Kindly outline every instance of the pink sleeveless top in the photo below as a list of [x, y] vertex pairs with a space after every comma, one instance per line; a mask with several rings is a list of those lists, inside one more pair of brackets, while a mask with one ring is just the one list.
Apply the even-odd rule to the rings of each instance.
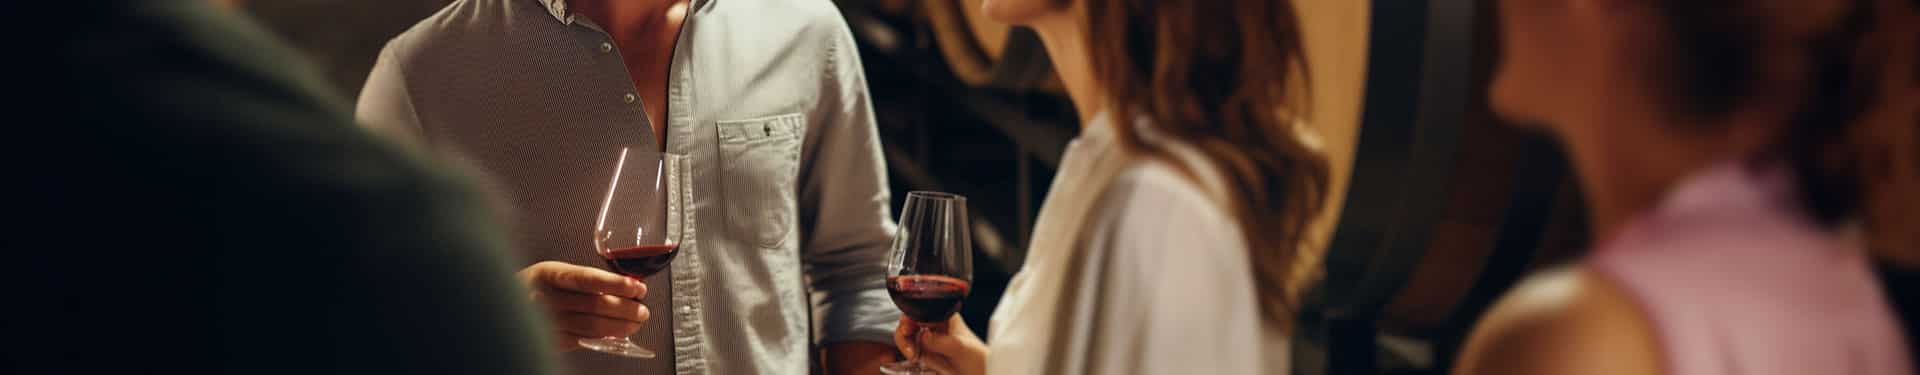
[[1595, 250], [1587, 265], [1631, 294], [1654, 327], [1669, 375], [1726, 374], [1811, 374], [1912, 375], [1912, 365], [1900, 327], [1860, 244], [1818, 227], [1797, 204], [1790, 171], [1779, 167], [1752, 168], [1741, 164], [1727, 163], [1694, 176], [1670, 192], [1659, 208], [1624, 225], [1619, 234]]

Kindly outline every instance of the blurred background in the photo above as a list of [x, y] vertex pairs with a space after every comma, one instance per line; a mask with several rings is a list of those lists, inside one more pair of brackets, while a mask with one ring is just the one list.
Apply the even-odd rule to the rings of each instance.
[[[1326, 277], [1301, 315], [1294, 353], [1296, 374], [1443, 373], [1476, 316], [1525, 272], [1568, 260], [1585, 244], [1580, 208], [1560, 155], [1546, 141], [1498, 124], [1482, 100], [1495, 52], [1489, 2], [1473, 0], [1296, 0], [1305, 34], [1312, 95], [1312, 124], [1319, 132], [1335, 171], [1329, 214], [1320, 230], [1327, 240]], [[962, 314], [974, 327], [983, 327], [1010, 275], [1019, 269], [1033, 221], [1066, 144], [1078, 133], [1078, 122], [1033, 32], [987, 21], [977, 13], [979, 0], [842, 0], [837, 2], [860, 43], [898, 208], [908, 190], [938, 190], [968, 195], [974, 215], [977, 275]], [[276, 0], [245, 2], [244, 9], [317, 62], [342, 95], [354, 98], [385, 41], [452, 1], [444, 0]]]

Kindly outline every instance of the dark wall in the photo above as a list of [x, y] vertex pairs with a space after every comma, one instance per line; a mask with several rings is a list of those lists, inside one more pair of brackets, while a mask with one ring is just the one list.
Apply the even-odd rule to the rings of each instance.
[[389, 39], [448, 4], [452, 0], [243, 0], [243, 8], [270, 29], [301, 50], [322, 69], [341, 94], [349, 98], [356, 97], [380, 50]]

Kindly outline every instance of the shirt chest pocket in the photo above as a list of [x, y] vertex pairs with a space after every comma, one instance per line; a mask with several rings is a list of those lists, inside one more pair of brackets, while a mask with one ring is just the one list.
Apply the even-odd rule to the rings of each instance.
[[767, 250], [781, 248], [790, 237], [797, 220], [795, 212], [797, 191], [795, 185], [805, 120], [800, 113], [750, 119], [718, 122], [717, 129], [720, 141], [720, 157], [722, 164], [721, 187], [730, 237], [752, 242]]

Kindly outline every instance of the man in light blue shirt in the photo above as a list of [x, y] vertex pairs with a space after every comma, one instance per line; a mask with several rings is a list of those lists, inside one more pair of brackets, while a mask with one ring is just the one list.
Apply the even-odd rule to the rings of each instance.
[[[884, 167], [862, 69], [850, 32], [831, 2], [824, 0], [459, 0], [389, 42], [360, 97], [358, 118], [369, 125], [468, 161], [490, 175], [512, 203], [519, 250], [531, 264], [521, 274], [554, 313], [559, 341], [639, 332], [634, 341], [661, 354], [661, 359], [634, 359], [584, 351], [568, 352], [565, 360], [582, 374], [807, 374], [811, 345], [821, 345], [831, 372], [869, 372], [892, 357], [891, 332], [898, 314], [884, 291], [884, 258], [893, 232]], [[621, 147], [650, 148], [688, 155], [696, 197], [692, 203], [698, 229], [667, 271], [636, 287], [601, 269], [589, 233], [613, 161]]]

